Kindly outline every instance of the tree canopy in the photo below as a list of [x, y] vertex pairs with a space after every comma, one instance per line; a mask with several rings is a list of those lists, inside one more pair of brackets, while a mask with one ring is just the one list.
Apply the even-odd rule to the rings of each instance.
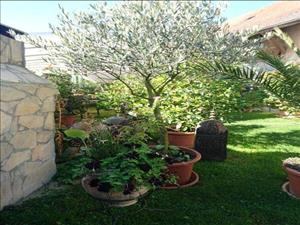
[[[210, 59], [221, 59], [230, 62], [247, 60], [257, 46], [253, 41], [248, 41], [245, 36], [229, 33], [224, 24], [224, 19], [221, 15], [222, 8], [215, 3], [208, 1], [154, 1], [144, 2], [123, 2], [111, 7], [104, 3], [91, 4], [91, 11], [71, 14], [61, 8], [61, 13], [58, 17], [60, 22], [57, 26], [50, 25], [52, 32], [59, 37], [60, 42], [48, 42], [42, 38], [30, 39], [32, 43], [38, 46], [48, 48], [50, 55], [49, 59], [54, 66], [62, 63], [69, 72], [82, 75], [95, 74], [101, 77], [109, 76], [119, 80], [130, 88], [123, 77], [129, 74], [135, 76], [137, 80], [145, 84], [153, 96], [159, 96], [165, 86], [182, 74], [185, 63], [196, 57], [202, 57]], [[161, 75], [165, 76], [165, 80], [158, 86], [153, 85], [152, 80]]]

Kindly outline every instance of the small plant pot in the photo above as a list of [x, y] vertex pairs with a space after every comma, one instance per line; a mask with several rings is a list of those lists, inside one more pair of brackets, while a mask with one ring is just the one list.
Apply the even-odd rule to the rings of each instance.
[[61, 118], [61, 124], [65, 125], [66, 127], [70, 127], [76, 122], [76, 118], [75, 115], [62, 115]]
[[300, 172], [299, 172], [284, 165], [283, 166], [284, 168], [287, 173], [289, 181], [289, 189], [290, 193], [296, 197], [296, 198], [300, 198]]
[[174, 145], [180, 147], [182, 146], [183, 147], [194, 149], [195, 139], [195, 133], [193, 132], [182, 132], [172, 131], [168, 131], [168, 137], [169, 143], [170, 145]]
[[81, 182], [83, 187], [85, 191], [93, 197], [97, 199], [107, 203], [113, 207], [124, 207], [132, 205], [137, 203], [139, 198], [145, 195], [146, 195], [149, 190], [148, 188], [144, 187], [140, 187], [138, 191], [132, 192], [131, 194], [125, 195], [121, 192], [102, 192], [97, 190], [97, 187], [92, 187], [89, 185], [90, 181], [94, 179], [94, 177], [92, 176], [87, 176], [83, 178]]
[[180, 151], [184, 151], [192, 156], [192, 159], [186, 162], [183, 162], [170, 164], [167, 166], [168, 170], [169, 173], [176, 176], [177, 178], [177, 183], [180, 185], [184, 185], [188, 183], [189, 183], [190, 180], [193, 172], [193, 167], [195, 163], [201, 159], [201, 154], [196, 151], [195, 150], [183, 147], [180, 147]]

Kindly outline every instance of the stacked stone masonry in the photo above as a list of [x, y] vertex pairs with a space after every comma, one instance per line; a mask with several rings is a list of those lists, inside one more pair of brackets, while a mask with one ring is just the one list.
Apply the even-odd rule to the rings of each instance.
[[[25, 197], [49, 181], [56, 171], [54, 138], [55, 128], [54, 116], [55, 106], [55, 96], [58, 92], [49, 82], [28, 83], [24, 82], [6, 81], [1, 80], [1, 106], [0, 110], [1, 126], [0, 132], [1, 144], [0, 148], [1, 154], [1, 202], [0, 209], [7, 205], [13, 204]], [[37, 80], [42, 79], [37, 77]], [[1, 72], [5, 73], [2, 69]]]

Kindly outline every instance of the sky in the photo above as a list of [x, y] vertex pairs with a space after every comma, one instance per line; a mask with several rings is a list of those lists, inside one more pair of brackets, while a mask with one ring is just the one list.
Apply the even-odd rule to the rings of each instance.
[[[55, 24], [57, 21], [57, 15], [59, 11], [58, 3], [59, 4], [64, 7], [66, 11], [78, 11], [82, 10], [85, 11], [89, 9], [89, 5], [97, 1], [5, 1], [1, 0], [1, 23], [2, 23], [26, 32], [29, 33], [41, 33], [50, 31], [48, 23]], [[230, 19], [258, 9], [262, 8], [271, 4], [276, 1], [228, 1], [228, 6], [225, 12], [224, 11], [224, 16]], [[113, 5], [118, 3], [110, 0], [109, 4]]]

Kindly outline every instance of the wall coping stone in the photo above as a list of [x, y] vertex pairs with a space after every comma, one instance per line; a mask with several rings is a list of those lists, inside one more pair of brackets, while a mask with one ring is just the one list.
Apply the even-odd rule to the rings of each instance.
[[36, 75], [27, 69], [21, 66], [14, 65], [8, 64], [1, 64], [0, 78], [1, 82], [4, 81], [15, 83], [35, 84], [52, 84], [51, 82], [46, 79], [43, 78]]

